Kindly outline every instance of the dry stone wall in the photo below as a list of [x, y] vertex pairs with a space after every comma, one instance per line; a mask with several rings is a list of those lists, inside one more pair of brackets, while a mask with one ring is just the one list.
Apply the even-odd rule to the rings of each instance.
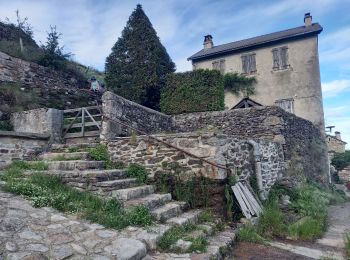
[[48, 142], [49, 138], [49, 135], [45, 134], [21, 133], [17, 133], [10, 131], [0, 131], [0, 169], [10, 164], [12, 160], [20, 160], [30, 158], [47, 147]]
[[[220, 164], [225, 166], [237, 174], [238, 179], [249, 182], [249, 178], [255, 175], [260, 182], [260, 188], [262, 192], [268, 191], [273, 184], [283, 174], [284, 163], [283, 150], [281, 144], [263, 140], [242, 139], [226, 135], [191, 133], [181, 133], [179, 134], [156, 135], [153, 136], [179, 148], [216, 164]], [[158, 141], [146, 136], [140, 136], [135, 139], [130, 137], [120, 137], [106, 142], [113, 161], [122, 161], [126, 163], [137, 163], [143, 165], [148, 169], [151, 178], [160, 173], [164, 173], [171, 169], [170, 165], [176, 165], [181, 171], [181, 178], [186, 179], [194, 177], [205, 177], [214, 180], [224, 180], [227, 176], [227, 172], [223, 169], [218, 168], [199, 159], [186, 154], [179, 150], [168, 146]]]
[[284, 157], [291, 170], [290, 172], [293, 176], [293, 168], [301, 168], [304, 175], [314, 180], [325, 182], [327, 181], [329, 172], [328, 159], [324, 138], [324, 134], [314, 125], [310, 121], [303, 119], [274, 106], [260, 107], [212, 112], [206, 112], [185, 114], [173, 116], [169, 116], [146, 108], [108, 92], [103, 95], [103, 111], [107, 116], [104, 120], [102, 133], [101, 137], [105, 140], [113, 139], [115, 137], [128, 134], [125, 130], [121, 131], [120, 125], [111, 121], [110, 119], [116, 119], [135, 128], [143, 130], [148, 133], [179, 133], [194, 132], [198, 131], [203, 132], [210, 132], [248, 139], [266, 140], [279, 143], [283, 146]]

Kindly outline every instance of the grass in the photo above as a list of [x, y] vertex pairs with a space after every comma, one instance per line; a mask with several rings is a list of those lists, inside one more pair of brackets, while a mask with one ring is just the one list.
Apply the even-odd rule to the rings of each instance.
[[282, 237], [286, 232], [286, 226], [283, 222], [283, 214], [279, 208], [277, 204], [272, 203], [265, 206], [263, 211], [261, 215], [259, 217], [257, 228], [258, 233], [266, 237], [270, 238], [275, 236], [279, 237]]
[[250, 224], [248, 224], [243, 227], [239, 229], [238, 234], [238, 239], [239, 241], [255, 243], [261, 243], [261, 244], [265, 243], [265, 239], [257, 233], [255, 227]]
[[348, 234], [345, 234], [344, 238], [345, 252], [347, 257], [350, 258], [350, 233], [346, 233]]
[[6, 170], [2, 177], [7, 182], [4, 186], [5, 190], [12, 193], [24, 196], [32, 201], [34, 207], [52, 207], [63, 212], [73, 213], [83, 218], [100, 224], [108, 228], [122, 229], [130, 225], [145, 226], [152, 224], [153, 220], [148, 209], [143, 206], [138, 206], [129, 211], [124, 210], [122, 204], [116, 199], [112, 199], [104, 200], [88, 192], [78, 191], [62, 183], [60, 179], [56, 176], [51, 176], [38, 173], [27, 176], [23, 179], [23, 169], [35, 169], [38, 167], [30, 168], [33, 164], [25, 162], [16, 162], [11, 167]]
[[205, 252], [207, 248], [208, 244], [208, 242], [205, 237], [201, 236], [195, 238], [191, 238], [188, 240], [192, 242], [192, 244], [188, 250], [188, 252]]
[[308, 216], [301, 219], [295, 223], [291, 224], [288, 228], [288, 231], [289, 235], [292, 239], [299, 240], [306, 240], [306, 241], [315, 239], [316, 238], [321, 236], [325, 230], [326, 226], [325, 225], [325, 219], [315, 219], [311, 217]]
[[[327, 210], [327, 206], [333, 203], [340, 203], [345, 201], [344, 195], [333, 187], [328, 188], [322, 187], [314, 183], [305, 183], [295, 189], [289, 189], [277, 184], [270, 190], [269, 197], [265, 203], [263, 211], [259, 218], [256, 226], [249, 225], [242, 228], [239, 232], [238, 236], [240, 240], [250, 242], [261, 243], [263, 239], [280, 238], [291, 238], [295, 240], [311, 241], [322, 236], [326, 229]], [[292, 203], [282, 211], [278, 203], [282, 195], [289, 195]]]
[[[211, 210], [206, 208], [199, 216], [197, 224], [195, 225], [192, 223], [187, 223], [182, 226], [175, 226], [170, 229], [163, 235], [158, 243], [158, 250], [163, 251], [168, 251], [166, 252], [172, 251], [176, 253], [187, 253], [198, 252], [202, 253], [206, 251], [208, 243], [205, 237], [200, 235], [196, 237], [188, 235], [193, 231], [202, 229], [198, 227], [198, 224], [209, 222], [214, 222], [215, 218]], [[191, 241], [192, 245], [185, 251], [178, 248], [172, 248], [170, 247], [180, 239], [187, 241]], [[217, 231], [222, 231], [225, 225], [221, 222], [219, 222], [213, 227], [213, 231], [211, 235], [214, 235]], [[205, 230], [202, 231], [206, 232]]]
[[195, 225], [191, 223], [188, 223], [182, 226], [175, 226], [170, 229], [163, 234], [165, 235], [163, 235], [158, 243], [158, 247], [161, 251], [165, 251], [169, 250], [171, 245], [175, 243], [176, 241], [185, 236], [185, 234], [195, 230], [196, 228], [196, 226]]

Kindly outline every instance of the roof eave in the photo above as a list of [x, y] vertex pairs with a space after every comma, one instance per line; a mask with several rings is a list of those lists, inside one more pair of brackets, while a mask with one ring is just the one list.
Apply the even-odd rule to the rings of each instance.
[[248, 45], [243, 47], [221, 51], [205, 55], [203, 55], [196, 57], [195, 54], [186, 59], [189, 61], [192, 60], [198, 60], [214, 56], [222, 55], [223, 54], [236, 52], [254, 47], [266, 46], [267, 45], [278, 42], [291, 39], [295, 39], [305, 37], [316, 35], [320, 34], [323, 30], [322, 26], [320, 29], [313, 31], [287, 37], [259, 43], [257, 44]]

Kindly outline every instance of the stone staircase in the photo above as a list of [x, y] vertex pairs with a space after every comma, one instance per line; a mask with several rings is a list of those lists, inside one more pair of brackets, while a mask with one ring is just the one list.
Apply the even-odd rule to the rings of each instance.
[[[98, 145], [94, 143], [84, 144], [53, 144], [50, 152], [40, 155], [40, 159], [46, 162], [48, 166], [47, 174], [56, 175], [61, 177], [64, 183], [79, 190], [86, 190], [102, 197], [113, 197], [123, 202], [125, 208], [129, 208], [136, 206], [143, 205], [149, 209], [152, 216], [158, 221], [155, 225], [145, 228], [133, 227], [129, 227], [119, 232], [123, 236], [138, 239], [145, 243], [149, 252], [145, 259], [172, 259], [170, 256], [164, 253], [158, 255], [154, 253], [158, 242], [165, 232], [174, 226], [179, 225], [184, 225], [188, 223], [196, 224], [202, 211], [198, 209], [194, 210], [189, 210], [186, 202], [174, 201], [170, 193], [162, 194], [155, 193], [155, 187], [151, 185], [140, 184], [137, 179], [127, 177], [125, 169], [114, 169], [110, 170], [104, 169], [104, 162], [90, 160], [88, 152], [82, 151], [88, 147], [93, 147]], [[213, 259], [220, 259], [223, 248], [230, 248], [234, 240], [235, 236], [234, 232], [231, 228], [230, 231], [226, 230], [224, 235], [218, 233], [214, 235], [207, 234], [208, 240], [208, 252], [207, 256]]]

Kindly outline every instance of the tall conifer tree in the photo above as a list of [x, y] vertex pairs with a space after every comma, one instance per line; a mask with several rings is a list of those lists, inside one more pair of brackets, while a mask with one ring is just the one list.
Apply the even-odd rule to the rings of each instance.
[[165, 83], [165, 78], [167, 74], [175, 71], [175, 65], [168, 54], [165, 48], [161, 43], [151, 23], [141, 7], [139, 3], [131, 15], [120, 37], [113, 47], [111, 53], [106, 59], [106, 64], [105, 68], [106, 74], [106, 82], [108, 87], [117, 94], [143, 105], [155, 109], [159, 110], [160, 90]]

